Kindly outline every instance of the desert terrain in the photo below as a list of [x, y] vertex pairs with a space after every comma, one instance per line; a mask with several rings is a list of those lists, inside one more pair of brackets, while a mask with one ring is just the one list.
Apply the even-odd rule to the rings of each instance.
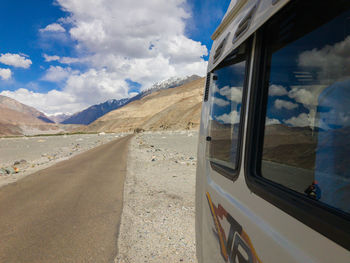
[[[120, 217], [121, 221], [117, 240], [109, 250], [118, 251], [114, 262], [186, 262], [196, 262], [195, 249], [194, 216], [194, 195], [196, 160], [196, 154], [198, 135], [197, 131], [186, 130], [182, 131], [159, 131], [134, 134], [128, 146], [127, 162], [125, 183], [121, 185], [121, 190], [115, 189], [115, 195], [121, 195], [123, 211]], [[5, 186], [11, 186], [13, 182], [21, 183], [24, 177], [31, 179], [22, 182], [26, 183], [31, 182], [35, 179], [48, 180], [48, 176], [52, 177], [51, 166], [53, 171], [62, 170], [68, 161], [90, 152], [90, 156], [94, 156], [92, 151], [126, 136], [126, 133], [114, 133], [108, 134], [103, 133], [99, 134], [85, 134], [50, 136], [7, 138], [0, 139], [0, 158], [2, 167], [12, 167], [15, 162], [19, 173], [0, 175], [0, 190], [10, 191]], [[88, 164], [83, 161], [84, 165], [73, 168], [83, 174], [88, 173]], [[98, 168], [101, 173], [108, 174], [115, 173], [102, 167]], [[15, 197], [16, 201], [24, 192]], [[35, 251], [30, 256], [36, 258]], [[19, 188], [15, 184], [12, 189]], [[99, 157], [95, 154], [96, 161]], [[111, 228], [112, 232], [116, 228]]]
[[115, 263], [134, 262], [197, 262], [195, 252], [195, 178], [198, 131], [170, 131], [165, 132], [142, 133], [133, 138], [130, 144], [126, 179], [124, 187], [124, 200], [118, 244], [118, 253]]
[[121, 133], [118, 134], [112, 133], [107, 134], [103, 133], [99, 134], [84, 134], [68, 135], [46, 136], [4, 138], [0, 138], [0, 187], [7, 184], [14, 182], [30, 174], [50, 166], [58, 162], [65, 160], [83, 152], [126, 135]]

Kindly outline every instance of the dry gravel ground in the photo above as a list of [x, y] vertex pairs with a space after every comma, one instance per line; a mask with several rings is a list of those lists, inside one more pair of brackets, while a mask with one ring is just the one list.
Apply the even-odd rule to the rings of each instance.
[[28, 137], [6, 138], [0, 138], [0, 168], [11, 168], [16, 161], [24, 160], [25, 162], [15, 166], [19, 169], [19, 173], [4, 175], [0, 173], [0, 187], [18, 180], [28, 175], [37, 171], [48, 167], [56, 163], [70, 158], [78, 154], [126, 135], [122, 133], [117, 134], [115, 133], [102, 134], [81, 134], [71, 135], [49, 136]]
[[126, 179], [124, 187], [124, 203], [118, 242], [118, 254], [114, 262], [197, 262], [195, 254], [195, 210], [194, 206], [195, 198], [195, 176], [198, 133], [191, 131], [183, 131], [181, 132], [156, 132], [139, 134], [133, 138], [130, 144]]

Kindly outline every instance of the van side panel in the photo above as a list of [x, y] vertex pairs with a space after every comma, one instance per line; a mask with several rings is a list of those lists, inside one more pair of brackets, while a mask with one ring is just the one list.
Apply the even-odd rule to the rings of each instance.
[[[251, 191], [247, 186], [246, 173], [244, 166], [246, 153], [245, 144], [247, 137], [249, 105], [254, 102], [250, 100], [253, 91], [252, 82], [253, 68], [257, 59], [259, 46], [254, 42], [250, 51], [252, 55], [250, 61], [249, 80], [247, 86], [247, 100], [245, 106], [244, 127], [242, 135], [241, 160], [238, 178], [234, 181], [229, 179], [213, 168], [208, 158], [208, 149], [210, 142], [207, 138], [209, 134], [209, 119], [212, 101], [212, 92], [209, 92], [209, 100], [203, 102], [199, 135], [197, 160], [196, 189], [196, 236], [197, 258], [200, 263], [225, 262], [250, 262], [254, 263], [293, 262], [335, 262], [346, 263], [350, 262], [350, 251], [344, 248], [280, 209]], [[286, 0], [249, 0], [232, 22], [214, 41], [210, 56], [208, 67], [208, 72], [212, 72], [229, 54], [251, 36], [256, 40], [256, 31], [267, 21], [290, 1]], [[254, 5], [258, 7], [249, 28], [240, 39], [234, 41], [233, 38], [240, 23], [245, 16]], [[214, 53], [229, 32], [229, 38], [219, 59], [214, 63]], [[235, 6], [231, 2], [230, 9]]]

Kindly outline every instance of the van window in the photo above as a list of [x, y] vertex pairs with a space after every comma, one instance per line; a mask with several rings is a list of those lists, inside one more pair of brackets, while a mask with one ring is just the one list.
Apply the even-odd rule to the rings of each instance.
[[[267, 78], [268, 82], [268, 93], [261, 167], [261, 173], [263, 177], [343, 212], [350, 213], [350, 56], [350, 6], [349, 1], [336, 1], [324, 3], [320, 1], [299, 1], [299, 7], [281, 20], [269, 25], [266, 29], [266, 43], [268, 66]], [[316, 13], [311, 18], [307, 13], [311, 10]]]
[[212, 72], [211, 99], [211, 110], [209, 128], [209, 135], [211, 139], [209, 147], [209, 159], [215, 163], [229, 168], [235, 170], [237, 169], [239, 136], [242, 102], [242, 96], [245, 77], [246, 65], [246, 49], [244, 44], [240, 48], [234, 51]]

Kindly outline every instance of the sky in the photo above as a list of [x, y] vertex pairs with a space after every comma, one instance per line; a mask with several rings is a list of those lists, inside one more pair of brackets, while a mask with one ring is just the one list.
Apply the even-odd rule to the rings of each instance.
[[111, 99], [119, 99], [132, 96], [155, 83], [173, 77], [182, 77], [194, 74], [204, 76], [206, 72], [208, 56], [212, 43], [210, 37], [220, 23], [229, 5], [230, 0], [150, 0], [146, 1], [136, 0], [37, 0], [33, 1], [11, 0], [2, 0], [0, 31], [0, 95], [8, 96], [37, 109], [49, 115], [63, 113], [74, 113], [92, 105]]

